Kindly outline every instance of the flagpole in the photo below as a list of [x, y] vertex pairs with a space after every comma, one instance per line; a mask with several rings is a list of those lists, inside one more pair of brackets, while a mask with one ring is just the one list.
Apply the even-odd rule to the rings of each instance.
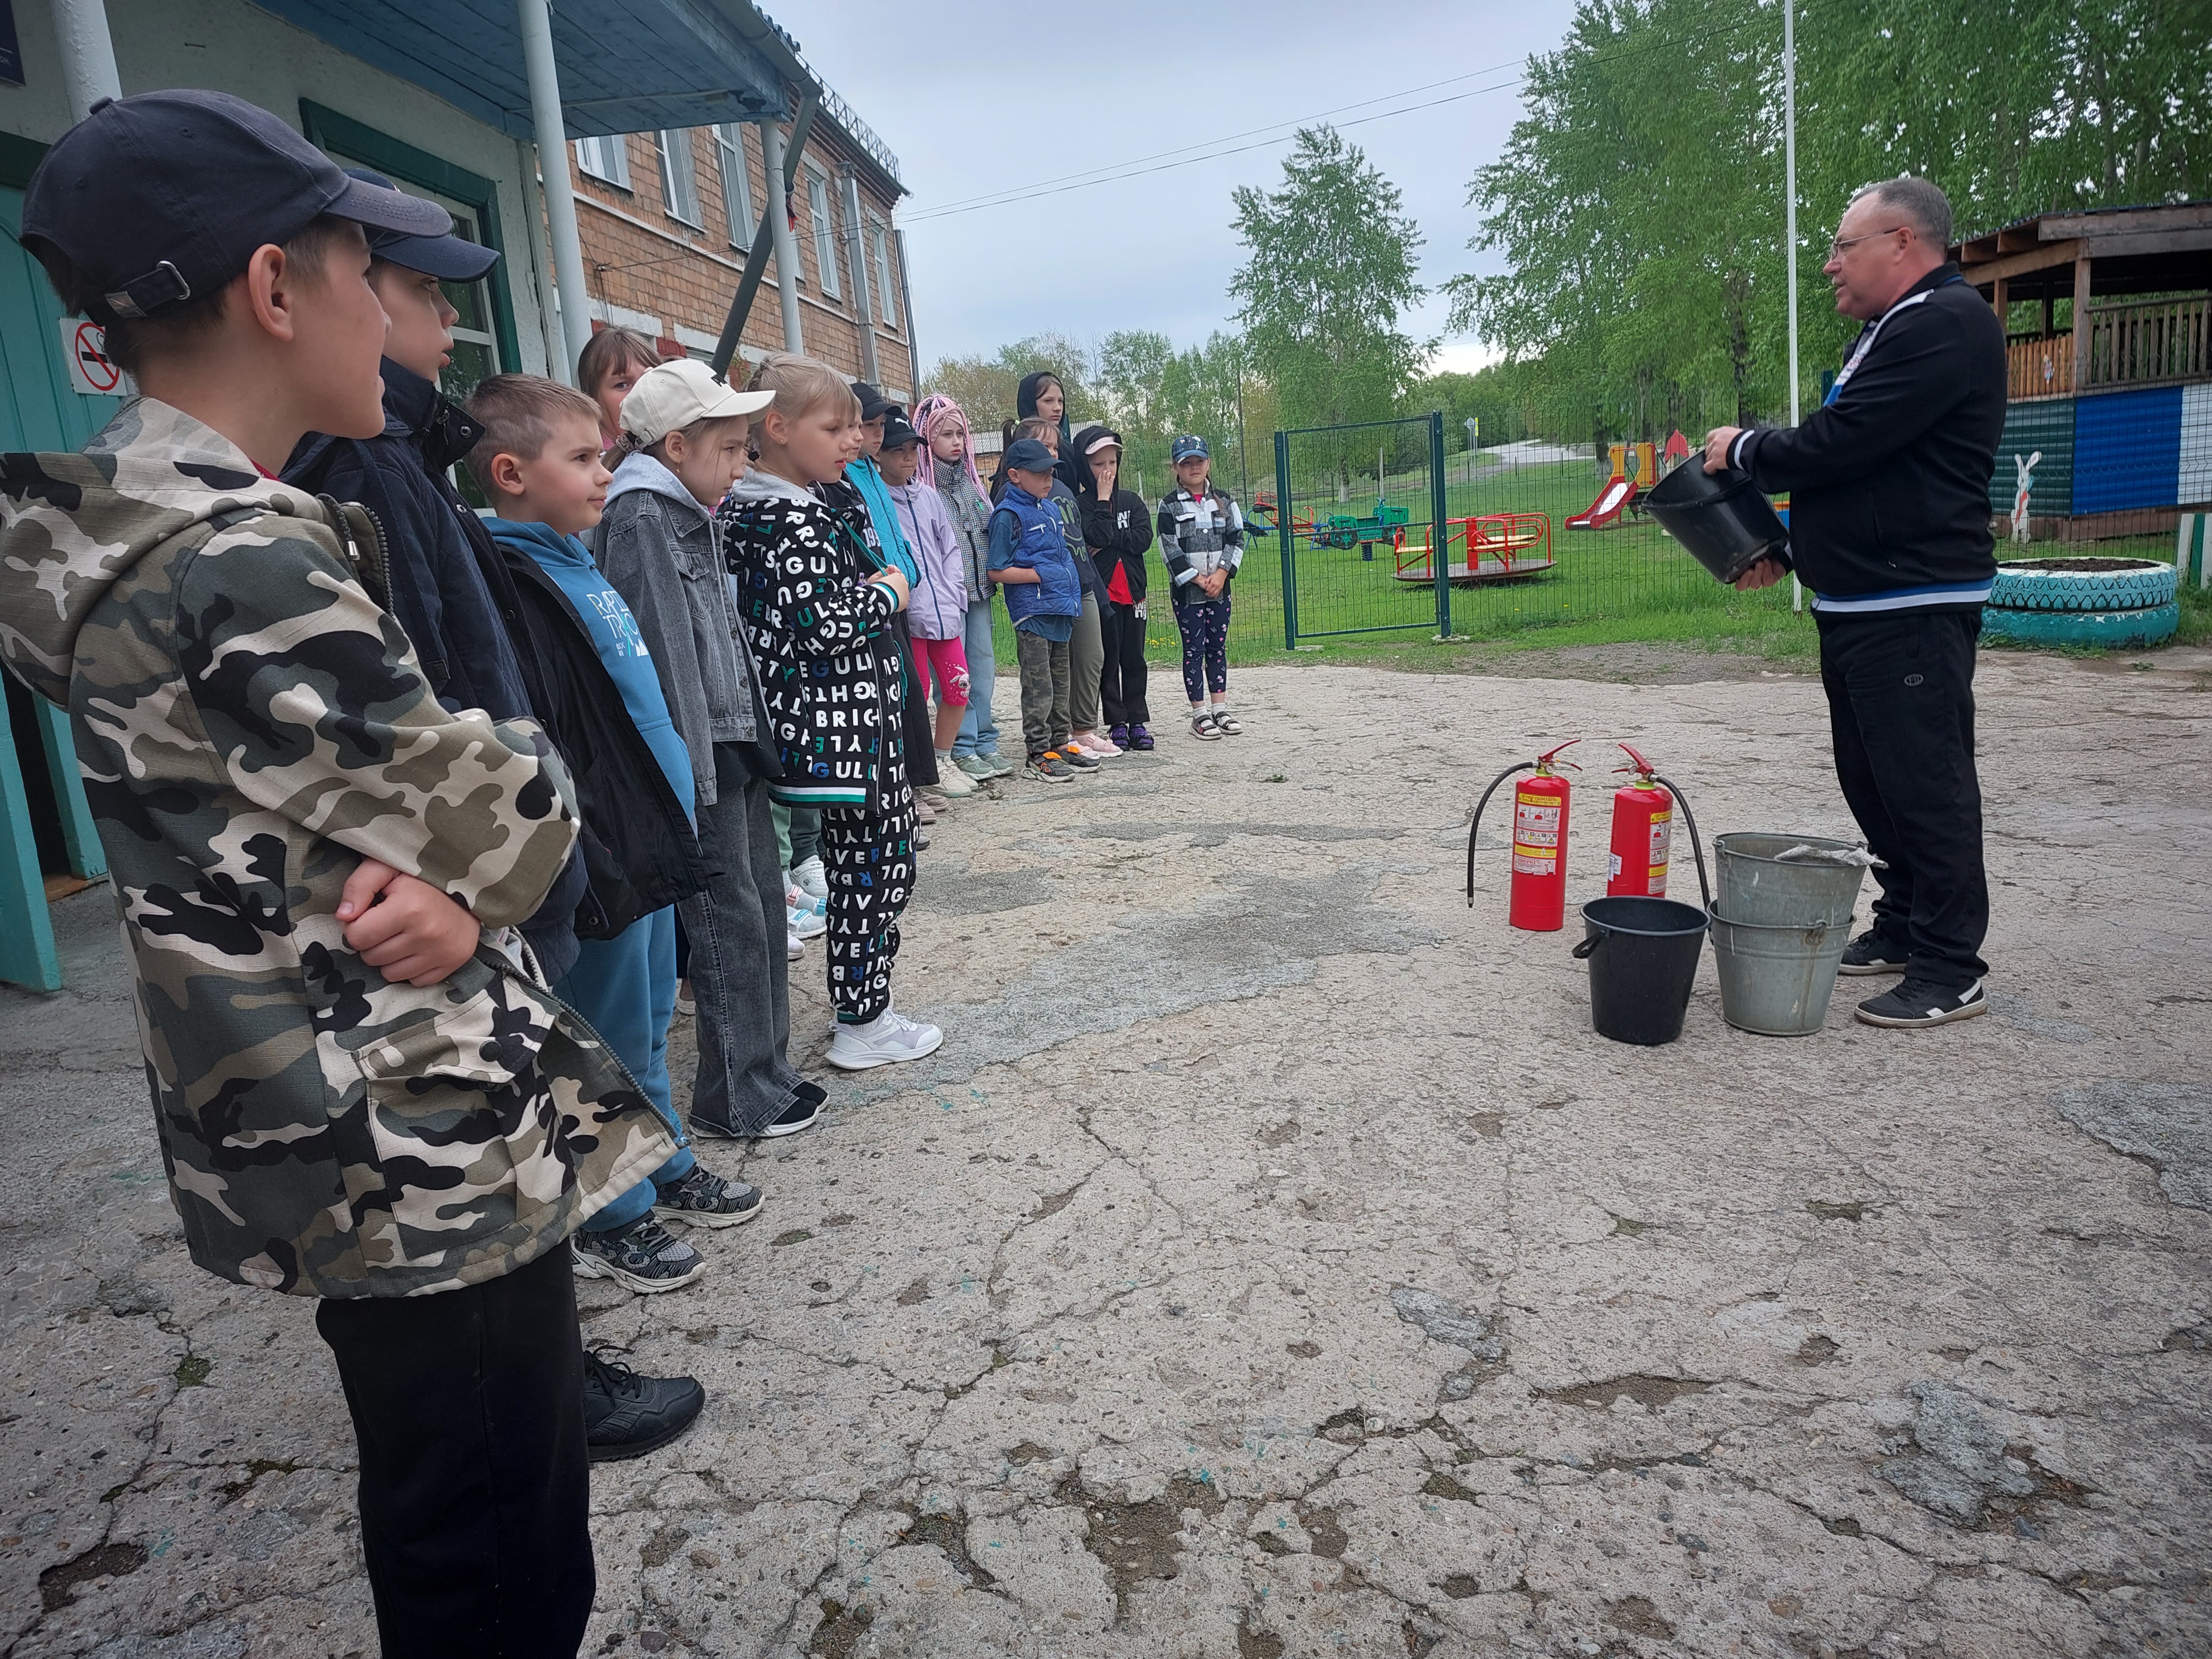
[[[1796, 142], [1795, 134], [1795, 65], [1793, 0], [1783, 0], [1786, 198], [1786, 240], [1785, 254], [1788, 315], [1788, 363], [1791, 423], [1795, 427], [1802, 419], [1799, 356]], [[1802, 612], [1803, 607], [1802, 586], [1793, 569], [1791, 580], [1794, 611]]]

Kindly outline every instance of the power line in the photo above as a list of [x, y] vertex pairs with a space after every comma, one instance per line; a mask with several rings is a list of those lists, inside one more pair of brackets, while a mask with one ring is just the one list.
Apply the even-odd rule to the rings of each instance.
[[[1352, 104], [1292, 123], [1283, 123], [1167, 151], [1085, 173], [1071, 174], [902, 216], [902, 222], [909, 225], [1083, 189], [1239, 155], [1290, 141], [1297, 133], [1282, 134], [1278, 129], [1286, 125], [1300, 127], [1342, 110], [1358, 108], [1513, 66], [1504, 64]], [[1525, 83], [1524, 74], [1486, 86], [1334, 124], [1340, 128], [1352, 127], [1516, 88]], [[1678, 52], [1683, 45], [1749, 27], [1749, 19], [1737, 18], [1680, 40], [1639, 47], [1621, 47], [1603, 55], [1609, 58], [1637, 58], [1656, 51]], [[1212, 147], [1257, 132], [1273, 132], [1276, 136], [1220, 149]], [[1180, 157], [1149, 166], [1141, 164], [1158, 157]], [[1189, 149], [1203, 149], [1202, 154], [1185, 155]]]
[[[1097, 174], [1119, 173], [1120, 170], [1285, 128], [1294, 129], [1343, 112], [1365, 107], [1516, 67], [1521, 60], [1516, 59], [1376, 97], [1356, 101], [1294, 120], [1276, 122], [1104, 166], [1039, 180], [1020, 189], [1024, 195], [1068, 182], [1087, 179]], [[939, 204], [908, 218], [937, 216], [994, 201], [1008, 191], [994, 190], [974, 197]]]

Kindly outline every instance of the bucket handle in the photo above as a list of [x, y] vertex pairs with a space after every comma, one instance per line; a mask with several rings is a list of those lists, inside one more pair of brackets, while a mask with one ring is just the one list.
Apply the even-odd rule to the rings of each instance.
[[1531, 761], [1509, 766], [1493, 778], [1479, 799], [1470, 822], [1467, 858], [1466, 897], [1470, 908], [1474, 903], [1474, 884], [1475, 867], [1475, 854], [1481, 813], [1498, 786], [1509, 778], [1520, 772], [1536, 769], [1540, 763]]
[[1601, 945], [1605, 936], [1601, 933], [1586, 939], [1571, 948], [1571, 956], [1577, 960], [1587, 959]]
[[1680, 787], [1670, 780], [1655, 774], [1655, 780], [1670, 791], [1681, 805], [1689, 830], [1705, 907], [1709, 915], [1712, 913], [1712, 899], [1694, 816]]

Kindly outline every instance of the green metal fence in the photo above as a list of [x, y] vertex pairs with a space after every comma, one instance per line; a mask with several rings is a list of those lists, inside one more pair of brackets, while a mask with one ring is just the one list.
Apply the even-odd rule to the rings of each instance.
[[[1425, 629], [1438, 637], [1451, 635], [1452, 591], [1442, 562], [1419, 559], [1415, 550], [1432, 548], [1447, 514], [1442, 414], [1413, 419], [1280, 431], [1275, 434], [1275, 489], [1247, 504], [1246, 515], [1253, 531], [1274, 535], [1279, 549], [1281, 622], [1285, 649], [1296, 649], [1300, 639]], [[1239, 602], [1259, 597], [1249, 586], [1239, 589]]]

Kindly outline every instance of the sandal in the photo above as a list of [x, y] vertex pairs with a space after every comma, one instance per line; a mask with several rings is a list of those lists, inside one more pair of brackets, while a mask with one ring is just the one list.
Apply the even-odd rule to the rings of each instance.
[[1238, 735], [1243, 731], [1241, 724], [1224, 708], [1216, 708], [1211, 712], [1211, 720], [1217, 732], [1228, 735]]
[[1212, 715], [1205, 711], [1191, 715], [1190, 725], [1193, 737], [1203, 740], [1218, 740], [1223, 733], [1215, 729]]
[[1155, 749], [1155, 741], [1146, 725], [1137, 724], [1129, 728], [1129, 746], [1133, 751], [1150, 752]]

